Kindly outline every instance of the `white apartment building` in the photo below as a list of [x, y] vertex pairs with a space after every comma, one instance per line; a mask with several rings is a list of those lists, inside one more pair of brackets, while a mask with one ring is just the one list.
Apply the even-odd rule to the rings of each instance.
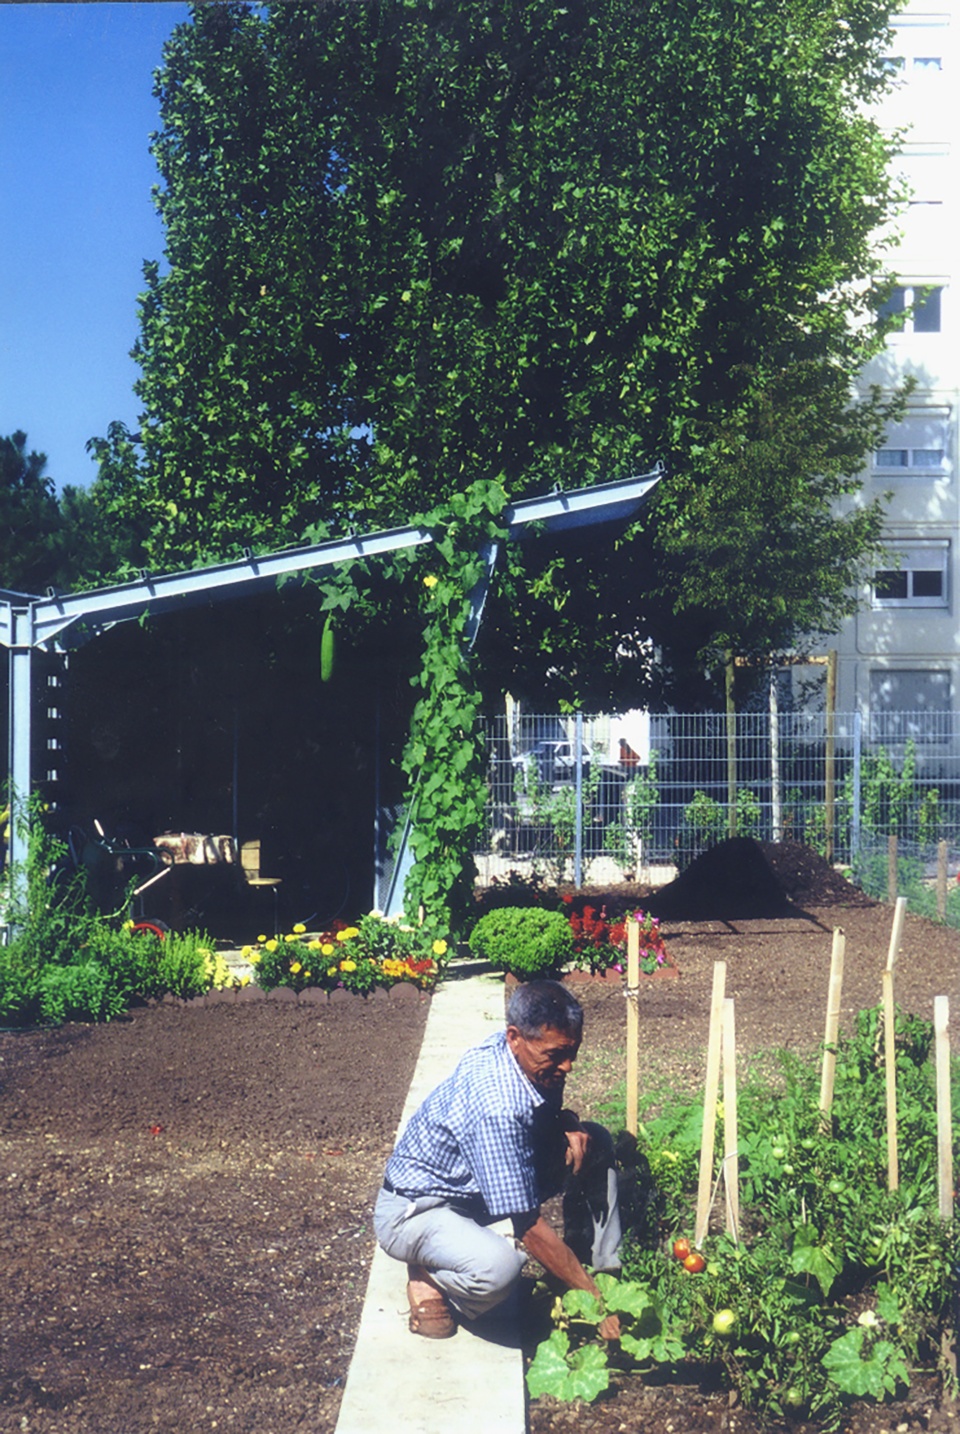
[[[891, 261], [899, 278], [891, 306], [906, 310], [902, 328], [887, 340], [886, 349], [864, 372], [864, 384], [898, 385], [908, 373], [916, 382], [904, 420], [888, 432], [884, 446], [873, 454], [865, 475], [864, 497], [888, 494], [886, 532], [891, 553], [898, 556], [863, 592], [861, 609], [828, 645], [838, 650], [837, 709], [873, 719], [898, 712], [943, 713], [947, 732], [951, 715], [960, 709], [960, 507], [960, 311], [957, 210], [960, 127], [960, 68], [957, 64], [957, 17], [952, 7], [935, 11], [909, 6], [896, 21], [890, 60], [897, 84], [881, 110], [883, 124], [905, 132], [899, 163], [912, 191], [908, 209], [898, 220], [899, 243]], [[892, 718], [878, 724], [892, 737], [898, 722]]]

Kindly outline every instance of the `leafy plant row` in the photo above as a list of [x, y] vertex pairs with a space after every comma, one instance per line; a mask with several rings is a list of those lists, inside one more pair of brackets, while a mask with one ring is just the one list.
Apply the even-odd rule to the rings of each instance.
[[[773, 1417], [798, 1413], [836, 1430], [846, 1404], [863, 1398], [880, 1401], [904, 1392], [916, 1368], [937, 1369], [950, 1381], [941, 1341], [956, 1325], [956, 1277], [960, 1253], [958, 1224], [938, 1217], [936, 1119], [929, 1022], [898, 1012], [896, 1035], [901, 1188], [888, 1191], [879, 1010], [860, 1012], [855, 1034], [839, 1043], [832, 1128], [823, 1130], [818, 1109], [819, 1076], [816, 1064], [784, 1051], [757, 1066], [737, 1099], [742, 1237], [738, 1243], [717, 1228], [704, 1240], [703, 1257], [683, 1264], [670, 1250], [676, 1236], [678, 1256], [688, 1248], [682, 1232], [691, 1227], [703, 1117], [702, 1102], [660, 1090], [644, 1097], [638, 1144], [648, 1163], [655, 1199], [640, 1203], [655, 1212], [625, 1239], [623, 1277], [597, 1276], [602, 1300], [575, 1290], [555, 1301], [553, 1333], [539, 1348], [527, 1375], [530, 1394], [591, 1400], [609, 1387], [614, 1372], [644, 1374], [659, 1365], [679, 1380], [711, 1369], [751, 1407]], [[612, 1310], [620, 1315], [623, 1338], [612, 1351], [596, 1338], [596, 1326]], [[953, 1061], [953, 1111], [960, 1109], [960, 1062]], [[954, 1122], [954, 1160], [960, 1155], [960, 1130]]]

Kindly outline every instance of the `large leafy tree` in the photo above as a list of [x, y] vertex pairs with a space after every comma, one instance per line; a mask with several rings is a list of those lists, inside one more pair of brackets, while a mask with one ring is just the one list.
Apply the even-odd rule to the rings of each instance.
[[513, 497], [627, 475], [662, 460], [668, 473], [644, 522], [617, 545], [534, 546], [489, 607], [481, 642], [491, 685], [572, 702], [650, 696], [655, 675], [698, 668], [723, 648], [761, 652], [834, 625], [848, 608], [850, 584], [879, 539], [878, 509], [838, 505], [890, 415], [876, 391], [855, 397], [855, 376], [882, 337], [870, 318], [878, 298], [875, 234], [892, 207], [887, 144], [864, 108], [882, 85], [887, 0], [650, 0], [508, 0], [468, 7], [446, 0], [366, 4], [288, 0], [276, 5], [201, 4], [170, 41], [158, 79], [163, 124], [155, 142], [169, 267], [149, 266], [137, 349], [143, 417], [138, 447], [119, 426], [99, 446], [104, 490], [113, 509], [135, 517], [147, 562], [168, 564], [297, 540], [316, 522], [369, 527], [405, 520], [482, 480]]

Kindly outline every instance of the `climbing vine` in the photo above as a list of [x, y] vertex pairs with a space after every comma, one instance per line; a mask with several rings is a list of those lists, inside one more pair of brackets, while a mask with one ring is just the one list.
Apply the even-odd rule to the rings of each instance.
[[457, 933], [463, 926], [470, 908], [475, 870], [473, 854], [485, 804], [485, 763], [477, 725], [482, 697], [469, 660], [470, 612], [485, 577], [490, 544], [500, 542], [506, 531], [502, 516], [508, 502], [502, 485], [482, 479], [428, 514], [424, 522], [433, 534], [429, 569], [421, 578], [421, 604], [426, 617], [420, 673], [412, 680], [421, 690], [403, 760], [410, 798], [412, 820], [410, 840], [414, 861], [405, 886], [405, 907], [408, 912], [422, 911], [425, 924]]
[[329, 640], [332, 620], [337, 625], [349, 615], [358, 620], [374, 618], [383, 599], [382, 578], [387, 578], [417, 613], [422, 639], [419, 671], [410, 680], [420, 690], [402, 760], [410, 822], [408, 839], [414, 862], [404, 889], [404, 910], [444, 937], [463, 929], [470, 910], [475, 872], [473, 854], [485, 804], [485, 762], [477, 726], [482, 696], [470, 661], [471, 613], [489, 569], [491, 545], [499, 544], [506, 534], [506, 493], [499, 481], [479, 480], [412, 522], [431, 533], [433, 543], [376, 560], [377, 578], [366, 560], [347, 561], [321, 581], [324, 638], [321, 645], [321, 668], [329, 673], [332, 662]]

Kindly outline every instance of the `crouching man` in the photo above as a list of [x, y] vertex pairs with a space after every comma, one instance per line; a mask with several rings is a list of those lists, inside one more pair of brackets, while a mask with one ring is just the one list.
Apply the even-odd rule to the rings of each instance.
[[[389, 1161], [375, 1212], [375, 1232], [385, 1252], [408, 1265], [411, 1332], [433, 1339], [454, 1335], [458, 1317], [473, 1321], [503, 1302], [515, 1287], [528, 1254], [566, 1286], [598, 1293], [595, 1283], [581, 1259], [545, 1220], [539, 1207], [563, 1188], [575, 1187], [574, 1206], [587, 1213], [587, 1232], [580, 1231], [579, 1252], [594, 1270], [618, 1271], [621, 1234], [612, 1143], [603, 1127], [581, 1122], [562, 1105], [565, 1080], [580, 1049], [583, 1023], [583, 1008], [559, 982], [534, 981], [519, 985], [509, 1003], [506, 1027], [466, 1053], [453, 1073], [419, 1107], [404, 1130]], [[604, 1339], [617, 1339], [620, 1332], [617, 1316], [608, 1316], [599, 1327]], [[487, 1227], [507, 1216], [512, 1220], [515, 1242]]]

